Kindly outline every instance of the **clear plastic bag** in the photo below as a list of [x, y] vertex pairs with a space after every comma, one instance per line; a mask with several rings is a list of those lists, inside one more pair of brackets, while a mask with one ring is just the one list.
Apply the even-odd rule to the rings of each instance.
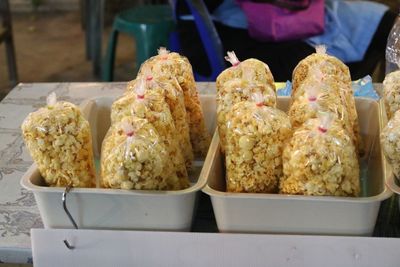
[[[337, 59], [330, 61], [331, 56], [329, 56], [321, 52], [314, 54], [322, 57], [319, 61], [315, 61], [307, 67], [307, 76], [303, 77], [302, 81], [297, 83], [296, 91], [293, 82], [292, 97], [292, 101], [296, 101], [297, 98], [304, 96], [308, 87], [313, 86], [318, 88], [323, 93], [341, 100], [341, 102], [347, 111], [349, 122], [353, 130], [352, 136], [358, 152], [361, 156], [364, 152], [360, 132], [353, 89], [352, 89], [350, 73], [346, 79], [341, 76], [345, 75], [340, 67], [342, 63]], [[337, 60], [341, 64], [334, 64]], [[325, 62], [323, 57], [328, 57]]]
[[149, 190], [167, 190], [169, 186], [169, 179], [174, 171], [171, 167], [171, 161], [168, 156], [168, 152], [162, 140], [153, 125], [145, 119], [130, 116], [124, 117], [122, 121], [114, 124], [110, 128], [105, 137], [102, 144], [101, 161], [101, 186], [107, 188], [126, 189]]
[[400, 178], [400, 112], [399, 110], [394, 113], [392, 118], [390, 119], [388, 123], [382, 131], [380, 137], [381, 144], [382, 150], [389, 164], [391, 165], [393, 172], [398, 179]]
[[243, 71], [247, 72], [249, 71], [245, 69], [252, 69], [254, 72], [254, 82], [258, 82], [267, 85], [275, 90], [276, 90], [273, 76], [270, 70], [268, 65], [261, 61], [256, 59], [251, 58], [240, 62], [233, 51], [227, 53], [228, 55], [224, 58], [232, 64], [232, 67], [225, 70], [218, 76], [216, 80], [216, 84], [217, 92], [223, 90], [224, 83], [235, 78], [243, 78]]
[[[192, 162], [194, 158], [193, 150], [190, 138], [189, 121], [184, 102], [183, 91], [175, 79], [170, 79], [160, 76], [155, 77], [149, 74], [140, 76], [135, 80], [129, 82], [127, 89], [126, 94], [130, 94], [137, 91], [140, 86], [144, 85], [146, 92], [150, 90], [164, 96], [164, 98], [169, 107], [177, 132], [176, 138], [179, 144], [185, 160], [186, 167], [189, 171], [192, 166]], [[143, 80], [144, 79], [145, 83], [138, 82]]]
[[171, 53], [164, 48], [159, 48], [159, 54], [149, 59], [143, 63], [139, 71], [139, 75], [146, 75], [146, 73], [150, 73], [155, 77], [162, 76], [169, 79], [176, 79], [181, 87], [184, 95], [184, 99], [187, 115], [188, 113], [188, 120], [190, 132], [190, 137], [193, 151], [196, 156], [205, 157], [208, 151], [211, 139], [211, 137], [206, 128], [202, 109], [193, 74], [192, 67], [187, 59], [177, 53]]
[[168, 158], [170, 158], [172, 165], [170, 167], [173, 171], [168, 180], [168, 189], [173, 190], [178, 190], [186, 188], [190, 185], [186, 168], [185, 162], [180, 145], [177, 138], [180, 134], [175, 127], [174, 121], [170, 112], [169, 107], [165, 101], [164, 96], [155, 90], [146, 90], [145, 85], [146, 81], [142, 81], [138, 86], [138, 90], [132, 91], [131, 93], [124, 96], [114, 102], [111, 108], [111, 118], [112, 124], [122, 121], [124, 117], [135, 116], [139, 118], [146, 119], [153, 125], [157, 132], [161, 141], [164, 145], [166, 149]]
[[225, 159], [226, 165], [226, 170], [227, 192], [260, 192], [267, 193], [276, 192], [279, 178], [282, 174], [282, 162], [281, 158], [284, 143], [290, 138], [292, 131], [288, 116], [283, 112], [277, 109], [263, 105], [263, 97], [260, 93], [253, 96], [255, 102], [247, 101], [240, 102], [234, 105], [227, 119], [227, 138]]
[[358, 152], [361, 156], [365, 153], [364, 149], [363, 142], [361, 137], [359, 123], [354, 94], [351, 83], [344, 83], [338, 85], [341, 86], [340, 91], [340, 97], [342, 100], [343, 105], [345, 106], [349, 115], [350, 124], [351, 124], [353, 129], [354, 143]]
[[223, 87], [217, 93], [217, 121], [219, 136], [220, 138], [221, 150], [224, 154], [225, 149], [226, 139], [226, 117], [230, 112], [233, 105], [242, 101], [246, 101], [251, 99], [251, 96], [255, 93], [259, 93], [263, 95], [263, 102], [265, 106], [276, 107], [277, 100], [275, 90], [271, 87], [266, 84], [258, 82], [254, 78], [254, 72], [248, 68], [246, 72], [244, 69], [243, 78], [234, 78], [224, 83]]
[[93, 153], [92, 140], [89, 123], [83, 116], [78, 107], [71, 103], [65, 102], [57, 102], [55, 94], [53, 93], [47, 98], [47, 106], [39, 109], [37, 112], [30, 113], [21, 126], [24, 139], [30, 153], [47, 185], [63, 187], [67, 186], [78, 187], [96, 187], [96, 182]]
[[286, 194], [309, 195], [352, 196], [358, 196], [360, 191], [359, 164], [357, 155], [354, 144], [334, 115], [327, 113], [317, 119], [310, 119], [294, 132], [293, 136], [284, 148], [283, 155], [283, 177], [281, 178], [279, 188], [281, 193]]
[[358, 141], [353, 131], [353, 126], [350, 119], [349, 114], [346, 108], [343, 104], [340, 98], [337, 97], [335, 93], [321, 91], [319, 86], [314, 83], [308, 83], [306, 80], [302, 85], [305, 89], [305, 94], [294, 100], [289, 109], [288, 114], [290, 118], [292, 126], [295, 130], [309, 119], [314, 118], [318, 118], [319, 112], [329, 112], [338, 120], [343, 128], [351, 138], [356, 145]]
[[387, 75], [386, 76], [383, 82], [383, 97], [385, 105], [387, 115], [388, 119], [392, 118], [393, 115], [396, 111], [400, 109], [400, 70], [398, 71], [392, 72]]
[[349, 68], [341, 61], [337, 58], [326, 53], [326, 47], [322, 45], [316, 47], [316, 52], [310, 55], [304, 59], [300, 61], [293, 71], [292, 82], [292, 97], [295, 98], [297, 97], [297, 91], [303, 82], [310, 74], [315, 69], [319, 69], [324, 75], [328, 83], [350, 84], [350, 90], [351, 88], [351, 78]]
[[400, 18], [399, 14], [398, 14], [396, 19], [393, 24], [392, 28], [387, 38], [385, 56], [386, 62], [385, 69], [385, 73], [387, 74], [394, 71], [399, 70], [400, 66]]

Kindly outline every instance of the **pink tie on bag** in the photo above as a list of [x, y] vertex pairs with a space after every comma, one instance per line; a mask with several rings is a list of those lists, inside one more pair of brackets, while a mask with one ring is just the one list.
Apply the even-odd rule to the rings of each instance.
[[324, 29], [324, 0], [308, 0], [308, 4], [302, 8], [301, 5], [291, 5], [294, 7], [290, 9], [291, 3], [297, 2], [292, 0], [287, 0], [267, 1], [262, 4], [260, 0], [256, 2], [249, 0], [237, 0], [237, 1], [243, 10], [248, 20], [248, 31], [250, 36], [256, 40], [265, 41], [280, 41], [297, 40], [309, 37], [323, 33]]

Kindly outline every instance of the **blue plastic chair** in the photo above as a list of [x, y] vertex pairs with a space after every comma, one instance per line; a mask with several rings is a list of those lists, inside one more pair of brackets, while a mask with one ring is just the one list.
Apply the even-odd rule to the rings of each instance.
[[146, 60], [157, 53], [157, 49], [161, 46], [168, 46], [168, 37], [174, 28], [174, 24], [172, 11], [170, 5], [143, 5], [135, 8], [126, 10], [120, 13], [115, 17], [112, 31], [109, 38], [109, 42], [106, 56], [104, 61], [102, 77], [104, 81], [112, 81], [115, 61], [115, 56], [118, 34], [122, 32], [130, 35], [134, 37], [136, 41], [136, 63], [138, 68]]
[[[194, 71], [195, 79], [198, 81], [215, 81], [217, 77], [226, 67], [224, 59], [224, 51], [221, 40], [217, 32], [214, 24], [206, 6], [202, 0], [183, 0], [187, 5], [192, 15], [203, 46], [206, 52], [207, 58], [211, 68], [211, 74], [208, 76], [202, 76]], [[180, 52], [179, 37], [178, 33], [174, 32], [170, 37], [170, 49], [173, 51]], [[177, 0], [172, 0], [171, 3], [173, 7], [175, 21], [179, 19], [179, 14], [177, 14]]]

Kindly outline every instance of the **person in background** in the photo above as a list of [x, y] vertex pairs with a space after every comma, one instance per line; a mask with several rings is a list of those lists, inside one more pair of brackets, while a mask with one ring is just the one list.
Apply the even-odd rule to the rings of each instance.
[[[397, 15], [386, 6], [376, 2], [348, 0], [325, 0], [325, 28], [322, 34], [301, 40], [277, 42], [266, 42], [258, 41], [250, 37], [247, 30], [248, 25], [245, 14], [235, 0], [204, 0], [206, 5], [214, 21], [215, 26], [225, 51], [234, 51], [239, 59], [256, 58], [266, 62], [269, 66], [276, 81], [283, 81], [290, 80], [293, 70], [300, 60], [315, 52], [315, 45], [326, 44], [328, 54], [338, 57], [349, 66], [353, 81], [372, 74], [379, 62], [384, 59], [387, 38]], [[194, 68], [200, 74], [207, 75], [210, 71], [206, 55], [193, 21], [181, 19], [178, 22], [178, 29], [181, 40], [182, 53], [188, 57]], [[188, 10], [181, 0], [178, 4], [178, 10], [182, 15]]]

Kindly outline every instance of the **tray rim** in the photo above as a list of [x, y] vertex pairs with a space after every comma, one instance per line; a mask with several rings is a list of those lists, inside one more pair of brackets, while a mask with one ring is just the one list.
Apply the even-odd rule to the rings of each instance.
[[[163, 190], [165, 191], [157, 190], [126, 190], [122, 189], [100, 188], [73, 188], [69, 193], [88, 194], [95, 194], [116, 195], [139, 196], [168, 196], [172, 195], [176, 196], [189, 194], [197, 192], [202, 189], [205, 185], [207, 181], [205, 178], [206, 176], [202, 175], [204, 167], [202, 170], [196, 183], [188, 188], [181, 190]], [[26, 172], [25, 172], [20, 181], [20, 185], [24, 188], [35, 193], [37, 192], [46, 193], [62, 193], [65, 191], [65, 187], [56, 187], [42, 186], [36, 185], [30, 180], [40, 174], [38, 169], [36, 163], [33, 163]]]

